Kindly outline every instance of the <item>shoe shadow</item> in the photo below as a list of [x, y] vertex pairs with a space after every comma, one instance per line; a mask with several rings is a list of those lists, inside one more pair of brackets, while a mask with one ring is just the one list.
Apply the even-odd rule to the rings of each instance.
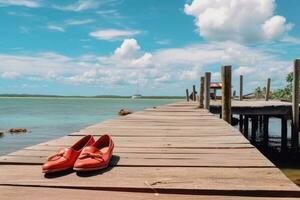
[[70, 169], [66, 170], [59, 172], [48, 173], [43, 176], [48, 179], [56, 178], [68, 175], [74, 172], [74, 171], [73, 169]]
[[106, 167], [108, 168], [92, 171], [80, 172], [76, 172], [77, 176], [82, 177], [90, 177], [104, 174], [105, 173], [110, 171], [116, 166], [120, 159], [120, 156], [116, 155], [113, 155], [110, 161], [109, 167]]

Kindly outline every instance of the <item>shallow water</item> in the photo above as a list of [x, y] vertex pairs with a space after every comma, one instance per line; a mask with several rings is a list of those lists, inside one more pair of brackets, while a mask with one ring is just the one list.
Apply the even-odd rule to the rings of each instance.
[[22, 128], [27, 128], [29, 132], [24, 134], [13, 134], [5, 133], [0, 139], [0, 155], [15, 151], [22, 148], [50, 140], [54, 138], [61, 137], [90, 125], [109, 119], [116, 117], [119, 110], [124, 108], [137, 111], [156, 106], [175, 102], [181, 100], [171, 99], [123, 99], [111, 98], [113, 99], [99, 98], [30, 98], [0, 98], [0, 131], [6, 131], [11, 128], [21, 127]]

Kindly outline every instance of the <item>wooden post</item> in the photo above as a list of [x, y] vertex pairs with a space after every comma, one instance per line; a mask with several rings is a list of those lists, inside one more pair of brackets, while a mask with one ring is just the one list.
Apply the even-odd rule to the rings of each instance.
[[209, 109], [210, 105], [210, 90], [211, 78], [211, 74], [210, 72], [206, 72], [205, 75], [205, 87], [204, 100], [205, 98], [204, 104], [204, 108]]
[[217, 98], [216, 94], [217, 95], [216, 89], [214, 87], [214, 98], [215, 102]]
[[193, 91], [192, 98], [193, 96], [193, 101], [196, 101], [196, 88], [194, 84], [193, 86]]
[[267, 83], [266, 93], [265, 100], [268, 101], [270, 97], [270, 92], [271, 80], [272, 79], [268, 78]]
[[223, 66], [222, 69], [221, 77], [222, 81], [222, 104], [221, 102], [222, 108], [222, 119], [231, 124], [231, 66]]
[[287, 120], [285, 116], [284, 115], [281, 119], [281, 152], [286, 152], [287, 148], [287, 129], [288, 131], [287, 126]]
[[259, 116], [256, 115], [252, 116], [251, 131], [251, 143], [254, 144], [256, 143], [256, 135], [258, 128], [258, 117]]
[[243, 115], [239, 115], [239, 130], [242, 134], [243, 132], [243, 126], [244, 122]]
[[244, 120], [244, 132], [243, 132], [245, 137], [248, 139], [249, 125], [249, 116], [247, 115], [245, 115]]
[[300, 59], [298, 59], [294, 61], [293, 78], [293, 85], [292, 108], [293, 112], [292, 113], [292, 132], [291, 137], [292, 147], [295, 152], [298, 148], [299, 143], [298, 139], [299, 141], [299, 83], [300, 65]]
[[263, 143], [265, 147], [268, 147], [269, 139], [269, 116], [265, 115], [264, 115], [262, 120], [263, 122]]
[[203, 75], [200, 79], [200, 86], [199, 101], [199, 108], [204, 108], [204, 78]]
[[189, 92], [187, 88], [186, 91], [186, 99], [189, 103]]
[[242, 101], [243, 99], [243, 75], [240, 75], [240, 87], [239, 100]]

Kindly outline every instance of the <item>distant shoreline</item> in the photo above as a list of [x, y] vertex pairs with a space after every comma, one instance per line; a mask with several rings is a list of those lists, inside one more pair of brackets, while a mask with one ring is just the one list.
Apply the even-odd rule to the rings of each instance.
[[[111, 95], [105, 95], [87, 96], [82, 96], [78, 95], [72, 96], [54, 95], [42, 95], [24, 94], [0, 94], [0, 98], [40, 98], [104, 98], [111, 99], [109, 98], [123, 99], [131, 99], [131, 96], [127, 96]], [[182, 96], [143, 96], [139, 98], [137, 99], [183, 99], [186, 97]]]

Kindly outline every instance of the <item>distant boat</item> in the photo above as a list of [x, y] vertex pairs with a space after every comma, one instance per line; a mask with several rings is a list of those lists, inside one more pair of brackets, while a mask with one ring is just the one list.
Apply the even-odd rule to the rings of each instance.
[[136, 94], [132, 95], [132, 97], [130, 98], [134, 99], [138, 99], [142, 97], [142, 96], [139, 92], [139, 83], [137, 83], [137, 89]]
[[133, 94], [131, 98], [133, 99], [137, 99], [142, 98], [142, 95], [140, 94], [134, 94], [134, 96]]

